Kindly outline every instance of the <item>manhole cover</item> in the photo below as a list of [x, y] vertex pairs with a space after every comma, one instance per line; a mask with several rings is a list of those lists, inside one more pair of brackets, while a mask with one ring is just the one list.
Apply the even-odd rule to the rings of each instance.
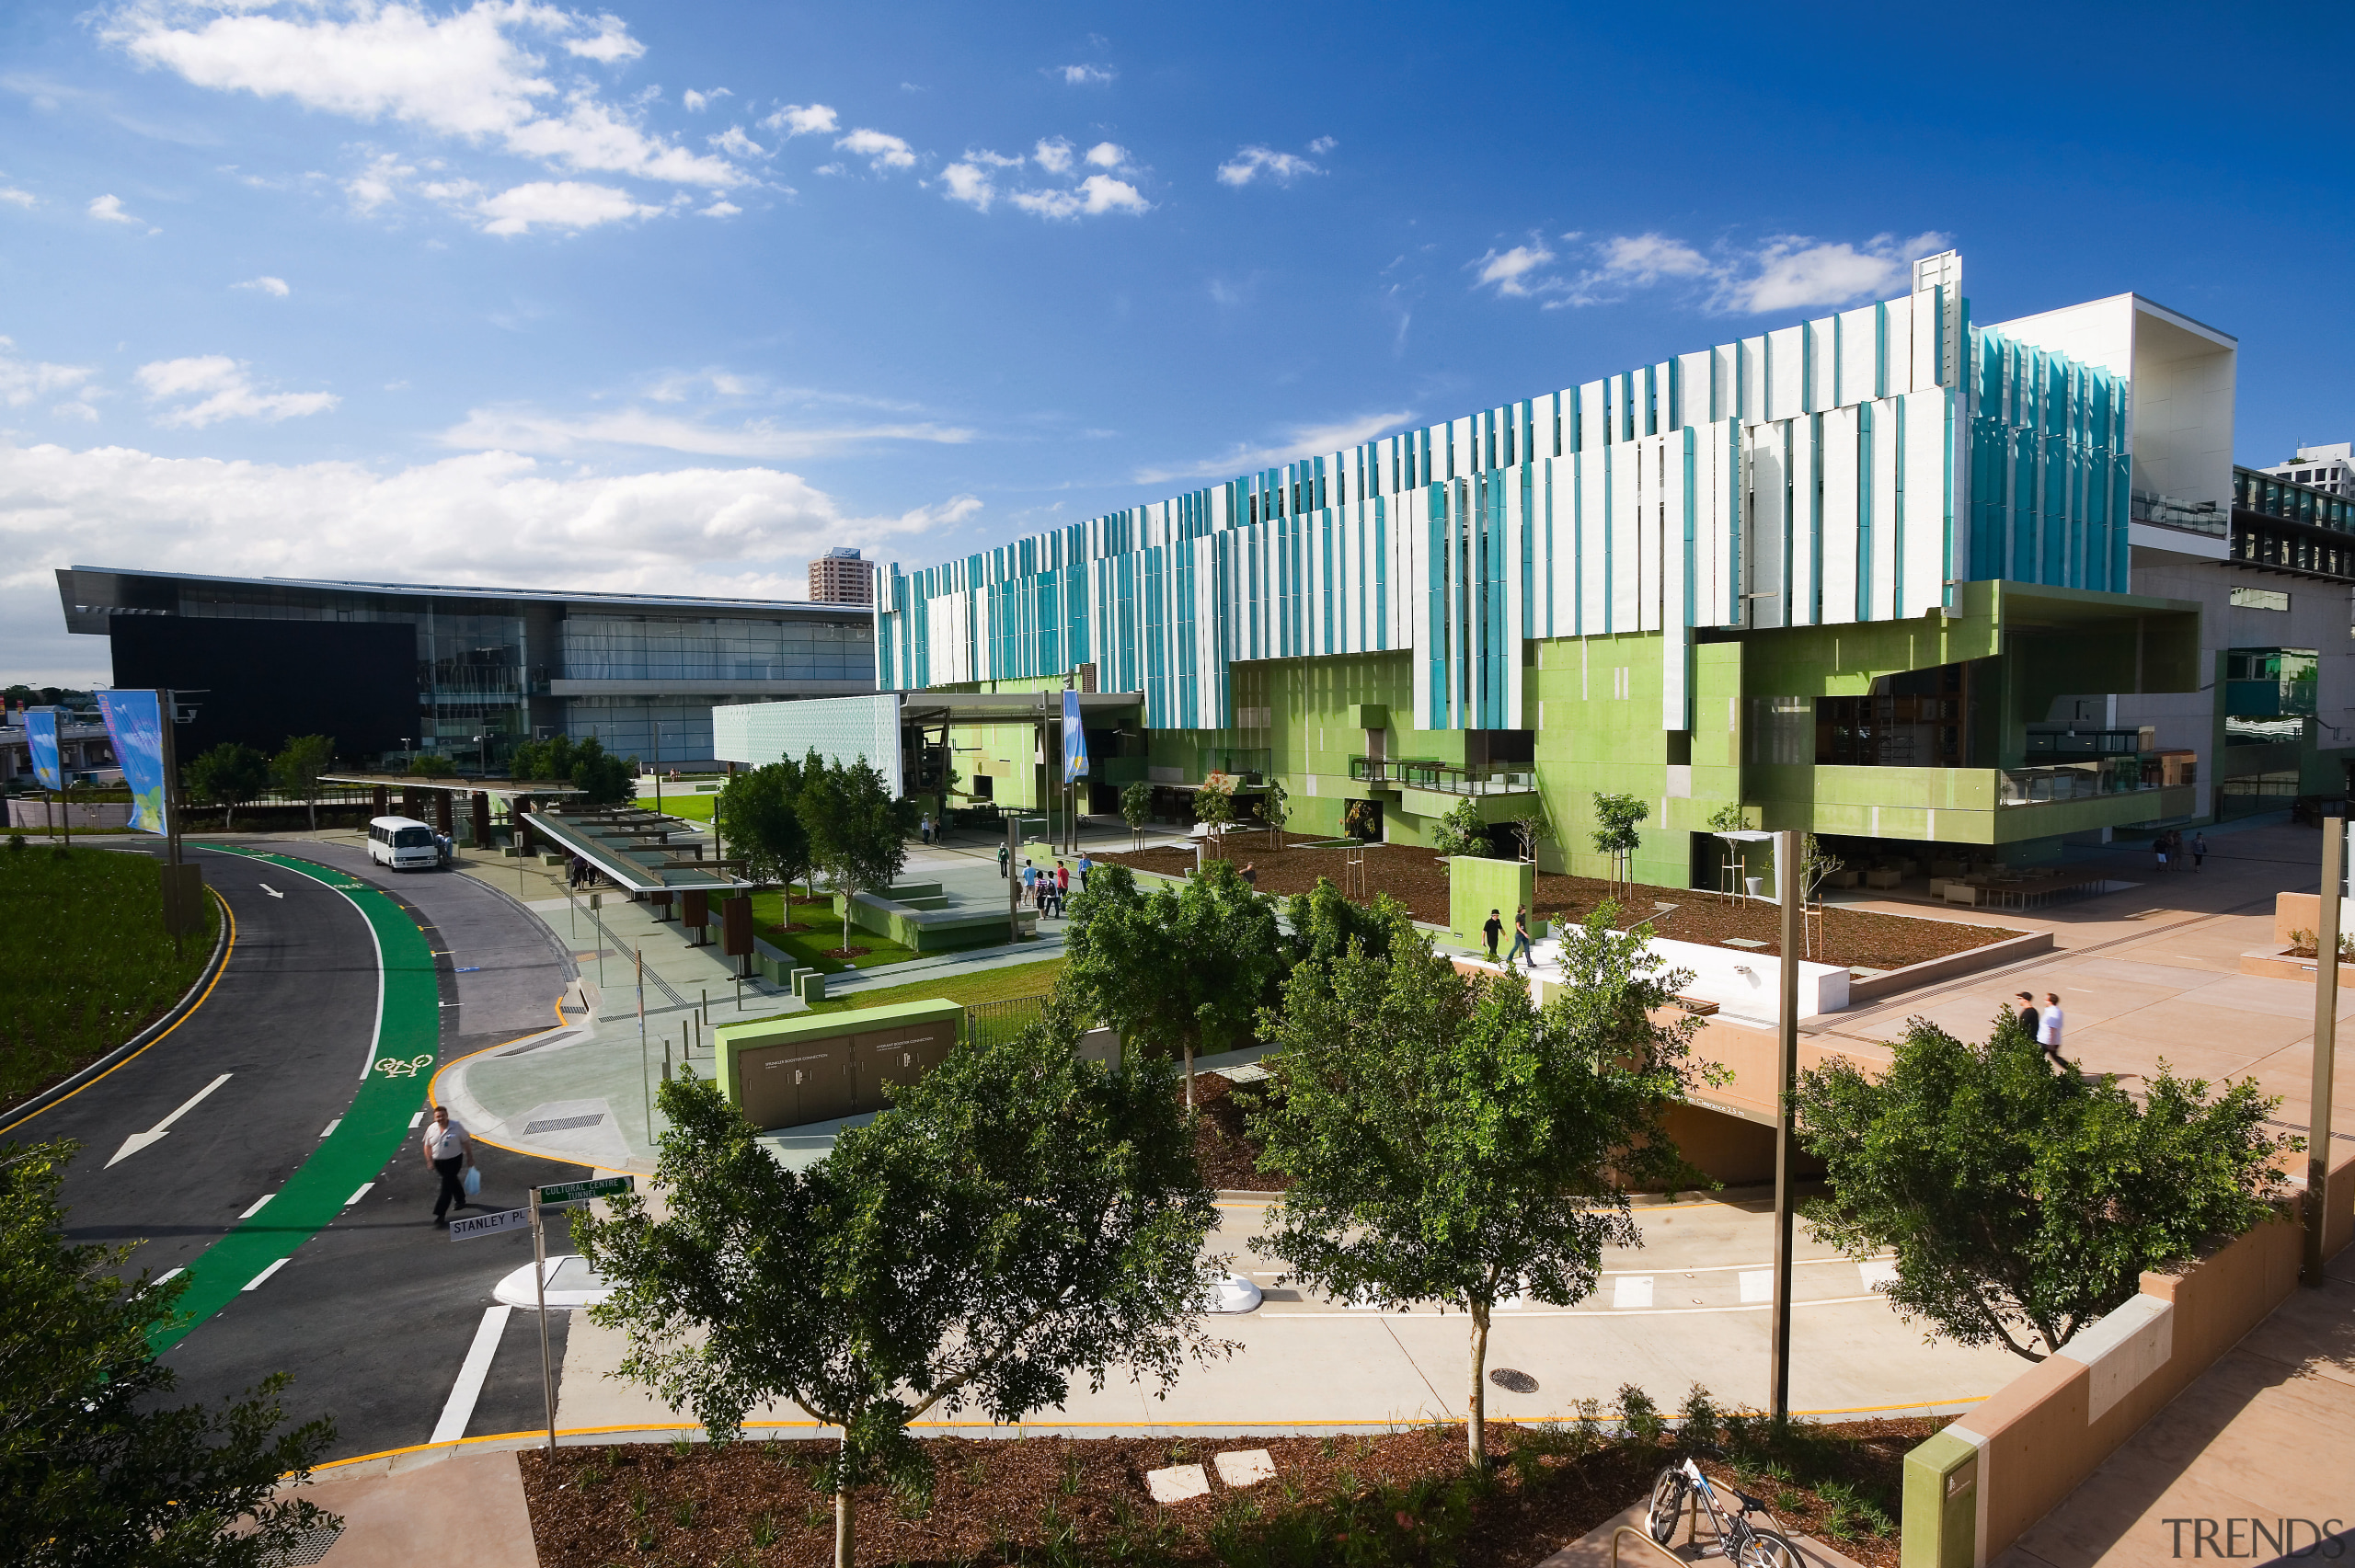
[[1526, 1372], [1509, 1368], [1497, 1368], [1491, 1369], [1488, 1375], [1492, 1382], [1512, 1392], [1527, 1394], [1538, 1391], [1538, 1380]]

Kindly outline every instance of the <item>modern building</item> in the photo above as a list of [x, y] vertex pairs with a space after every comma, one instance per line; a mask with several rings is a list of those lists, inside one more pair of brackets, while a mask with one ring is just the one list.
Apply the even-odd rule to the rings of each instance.
[[191, 692], [197, 717], [179, 735], [184, 753], [230, 739], [275, 750], [289, 734], [327, 733], [348, 760], [422, 752], [496, 773], [517, 741], [567, 733], [652, 765], [708, 766], [714, 761], [711, 710], [728, 704], [871, 692], [875, 683], [871, 610], [803, 603], [406, 584], [231, 578], [79, 566], [56, 572], [67, 630], [109, 637], [116, 686], [172, 686]]
[[[62, 773], [71, 784], [121, 783], [121, 770], [116, 766], [109, 732], [96, 713], [60, 713], [58, 726], [59, 761]], [[32, 766], [27, 728], [19, 710], [0, 726], [0, 789], [11, 794], [40, 787]]]
[[874, 566], [863, 559], [860, 550], [845, 547], [831, 548], [825, 556], [809, 563], [809, 593], [811, 602], [869, 605], [874, 602]]
[[[1714, 878], [1707, 830], [1734, 808], [1747, 825], [1844, 837], [1849, 854], [2035, 861], [2117, 832], [2205, 819], [2259, 784], [2343, 794], [2349, 619], [2338, 521], [2296, 516], [2307, 493], [2234, 470], [2234, 338], [2132, 293], [1993, 325], [1973, 321], [1955, 253], [1917, 261], [1910, 292], [1138, 506], [924, 569], [885, 568], [875, 613], [881, 687], [988, 694], [1063, 687], [1135, 695], [1130, 716], [1092, 732], [1097, 809], [1139, 778], [1179, 799], [1216, 768], [1279, 781], [1299, 830], [1332, 833], [1351, 815], [1395, 841], [1427, 842], [1437, 818], [1469, 797], [1493, 823], [1542, 808], [1555, 830], [1544, 864], [1602, 870], [1588, 844], [1596, 792], [1634, 795], [1650, 807], [1636, 872], [1658, 883]], [[1041, 803], [1051, 749], [1026, 724], [959, 732], [956, 766], [1002, 803]], [[2269, 683], [2280, 714], [2232, 713]]]
[[2355, 442], [2342, 442], [2327, 445], [2298, 448], [2293, 460], [2257, 471], [2266, 475], [2312, 487], [2330, 496], [2346, 498], [2355, 497]]

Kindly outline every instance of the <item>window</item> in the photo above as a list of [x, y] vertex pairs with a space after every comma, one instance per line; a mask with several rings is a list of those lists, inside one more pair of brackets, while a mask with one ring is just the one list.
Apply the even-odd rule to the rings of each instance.
[[2230, 602], [2233, 607], [2287, 612], [2290, 608], [2290, 595], [2283, 591], [2253, 588], [2236, 587], [2230, 589]]

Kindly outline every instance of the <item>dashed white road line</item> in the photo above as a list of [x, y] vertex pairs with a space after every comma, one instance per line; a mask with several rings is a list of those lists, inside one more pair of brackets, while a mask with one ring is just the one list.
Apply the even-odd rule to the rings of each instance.
[[414, 1130], [419, 1127], [424, 1117], [424, 1112], [420, 1110], [413, 1116], [409, 1124], [410, 1130]]
[[242, 1288], [243, 1291], [251, 1292], [284, 1265], [290, 1259], [282, 1257], [272, 1263], [255, 1276]]
[[454, 1384], [428, 1442], [437, 1444], [456, 1441], [465, 1435], [512, 1308], [501, 1303], [487, 1310], [460, 1368]]
[[332, 1135], [339, 1125], [341, 1118], [339, 1116], [328, 1123], [319, 1135], [322, 1139]]
[[265, 1195], [254, 1203], [238, 1217], [241, 1220], [252, 1218], [276, 1196], [274, 1192]]
[[371, 1181], [363, 1184], [348, 1198], [346, 1203], [343, 1207], [348, 1207], [359, 1202], [373, 1187], [374, 1184]]

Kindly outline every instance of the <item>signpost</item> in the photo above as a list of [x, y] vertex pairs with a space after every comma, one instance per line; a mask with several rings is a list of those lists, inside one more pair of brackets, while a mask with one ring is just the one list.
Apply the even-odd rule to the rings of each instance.
[[2323, 819], [2323, 848], [2316, 927], [2316, 991], [2307, 1142], [2308, 1166], [2303, 1208], [2306, 1224], [2302, 1265], [2302, 1282], [2309, 1288], [2321, 1288], [2326, 1281], [2324, 1234], [2326, 1224], [2333, 1114], [2335, 1038], [2342, 896], [2347, 878], [2345, 818], [2330, 816]]
[[547, 1449], [552, 1457], [556, 1447], [556, 1417], [553, 1395], [552, 1359], [547, 1329], [546, 1295], [546, 1258], [541, 1216], [543, 1208], [560, 1207], [634, 1191], [634, 1178], [628, 1174], [554, 1185], [532, 1190], [529, 1207], [452, 1221], [448, 1230], [453, 1241], [470, 1239], [528, 1225], [534, 1237], [534, 1267], [543, 1369], [544, 1405], [547, 1430]]
[[1792, 1191], [1796, 1145], [1794, 1101], [1798, 1070], [1798, 987], [1804, 881], [1799, 866], [1801, 834], [1786, 830], [1775, 836], [1775, 872], [1781, 906], [1775, 1185], [1772, 1325], [1769, 1376], [1772, 1416], [1778, 1425], [1788, 1421], [1795, 1196]]

